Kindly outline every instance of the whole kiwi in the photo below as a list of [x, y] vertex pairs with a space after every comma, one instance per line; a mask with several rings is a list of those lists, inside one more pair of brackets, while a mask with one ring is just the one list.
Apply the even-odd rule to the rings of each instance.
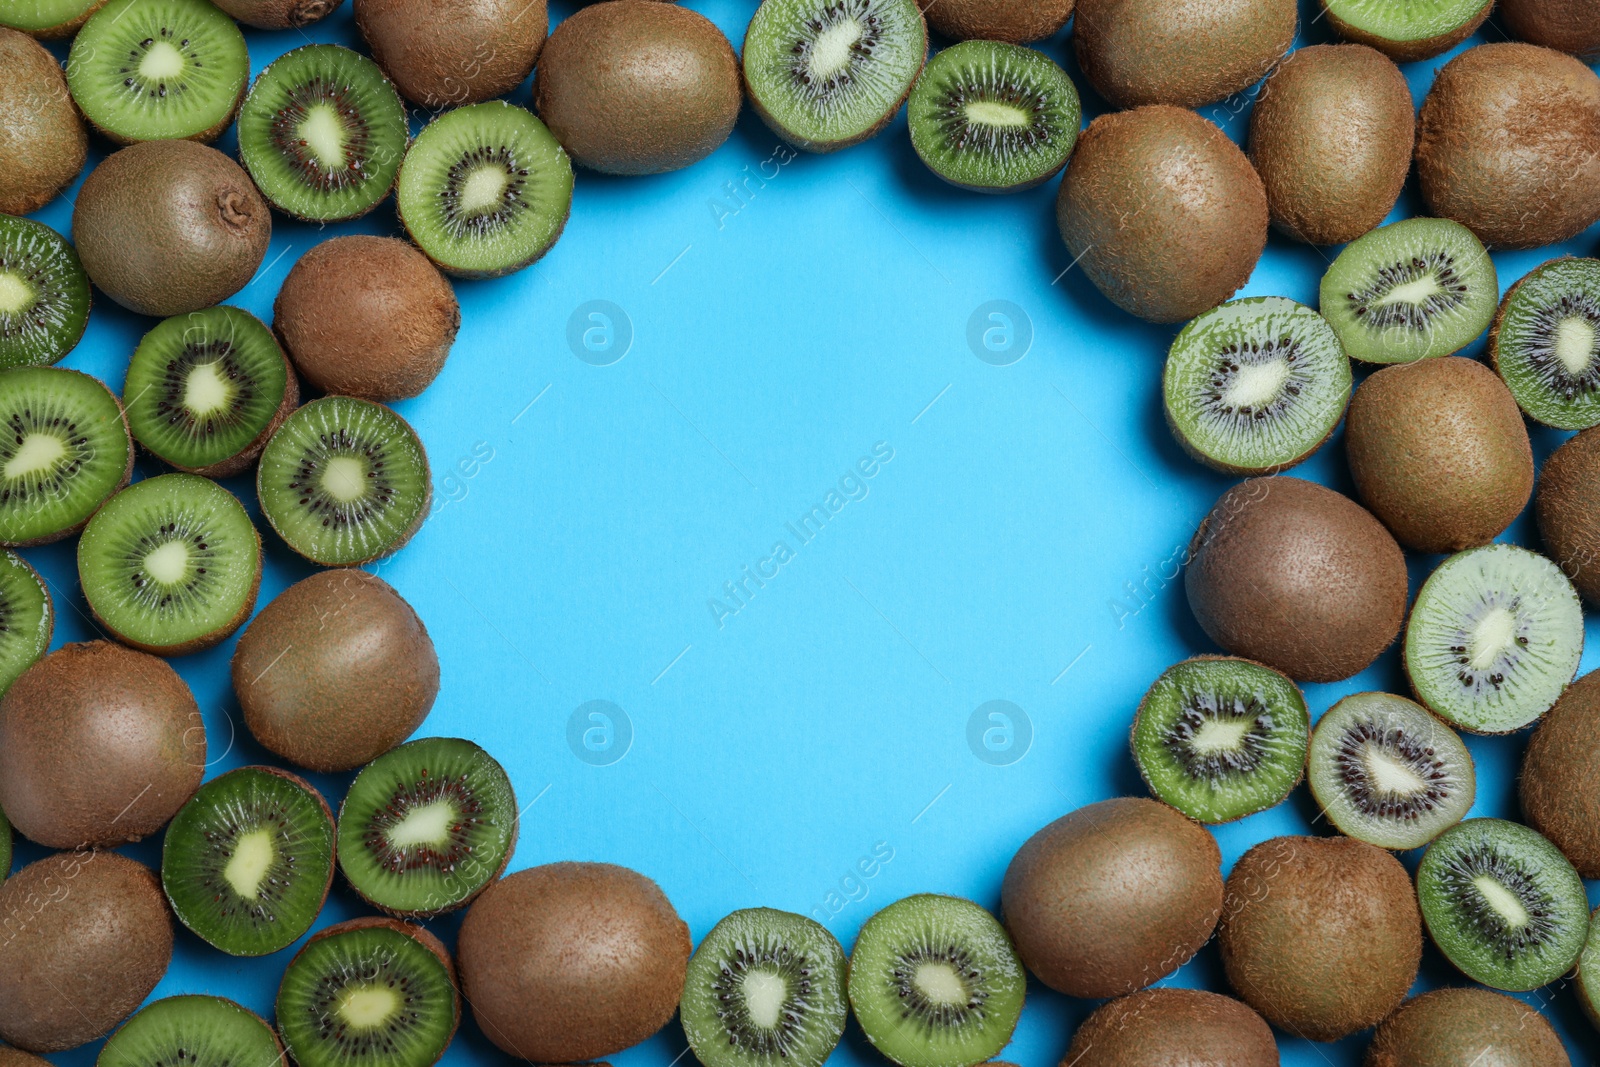
[[0, 27], [0, 158], [6, 161], [0, 169], [0, 214], [25, 215], [41, 208], [68, 186], [82, 170], [87, 154], [87, 131], [71, 97], [60, 65], [51, 54], [28, 35]]
[[1519, 783], [1521, 806], [1528, 823], [1557, 846], [1584, 878], [1600, 878], [1600, 671], [1578, 678], [1542, 718], [1525, 751]]
[[1416, 156], [1421, 193], [1434, 214], [1463, 223], [1490, 247], [1532, 248], [1569, 239], [1600, 219], [1600, 77], [1573, 56], [1524, 43], [1499, 43], [1471, 47], [1438, 71], [1419, 115]]
[[50, 1062], [38, 1056], [9, 1047], [0, 1046], [0, 1067], [51, 1067]]
[[434, 109], [479, 102], [511, 92], [531, 73], [550, 30], [546, 0], [353, 0], [359, 30], [372, 48], [373, 56], [403, 95], [417, 104]]
[[1590, 0], [1499, 0], [1497, 8], [1501, 21], [1514, 36], [1529, 43], [1573, 54], [1591, 62], [1600, 59], [1600, 22]]
[[159, 140], [132, 145], [115, 152], [92, 171], [79, 192], [73, 216], [72, 233], [80, 257], [92, 281], [117, 303], [139, 313], [167, 317], [211, 307], [242, 289], [258, 270], [270, 240], [271, 226], [268, 208], [245, 171], [218, 150], [186, 140]]
[[1045, 39], [1060, 31], [1073, 16], [1075, 0], [919, 0], [928, 21], [938, 32], [955, 40], [980, 39], [1022, 44]]
[[1265, 188], [1272, 221], [1281, 233], [1316, 246], [1347, 243], [1379, 225], [1394, 206], [1411, 166], [1415, 121], [1412, 100], [1406, 81], [1394, 62], [1372, 48], [1360, 44], [1314, 45], [1297, 50], [1267, 79], [1250, 119], [1248, 152]]
[[159, 881], [150, 869], [110, 851], [56, 854], [31, 864], [0, 886], [0, 1038], [29, 1051], [43, 1053], [72, 1049], [106, 1034], [140, 1005], [165, 974], [173, 951], [173, 928]]
[[1077, 1030], [1063, 1063], [1072, 1067], [1186, 1067], [1190, 1065], [1224, 1065], [1228, 1067], [1279, 1067], [1279, 1054], [1270, 1027], [1254, 1010], [1233, 998], [1206, 991], [1183, 988], [1147, 989], [1100, 1005]]
[[215, 0], [216, 6], [242, 23], [262, 29], [285, 29], [302, 27], [324, 19], [339, 7], [343, 0]]
[[1242, 151], [1213, 124], [1188, 109], [1152, 106], [1098, 116], [1080, 137], [1057, 197], [1057, 222], [1064, 241], [1076, 264], [1113, 303], [1140, 318], [1163, 323], [1187, 320], [1231, 297], [1248, 279], [1265, 246], [1268, 224], [1267, 198], [1262, 183]]
[[1581, 594], [1594, 603], [1600, 604], [1600, 426], [1576, 434], [1547, 458], [1540, 473], [1535, 503], [1537, 522], [1549, 556], [1558, 564]]
[[431, 639], [412, 607], [384, 580], [354, 568], [318, 572], [283, 591], [256, 616], [239, 641], [231, 663], [232, 683], [249, 731], [264, 747], [298, 766], [321, 772], [347, 771], [360, 767], [405, 741], [426, 719], [439, 690], [439, 662]]
[[442, 369], [460, 325], [460, 308], [449, 282], [417, 248], [399, 239], [350, 234], [315, 245], [289, 272], [274, 305], [274, 327], [301, 376], [324, 392], [386, 402], [420, 395]]
[[1192, 611], [1205, 632], [1229, 653], [1262, 662], [1302, 681], [1335, 681], [1350, 677], [1371, 664], [1399, 633], [1408, 595], [1404, 553], [1381, 523], [1354, 501], [1320, 485], [1290, 477], [1249, 479], [1226, 491], [1200, 525], [1190, 546], [1184, 584]]
[[1516, 999], [1483, 988], [1457, 988], [1438, 989], [1406, 1001], [1400, 1008], [1378, 1025], [1364, 1061], [1364, 1067], [1472, 1067], [1569, 1067], [1571, 1062], [1558, 1035], [1539, 1011]]
[[581, 9], [560, 23], [542, 54], [535, 79], [535, 110], [577, 163], [606, 173], [635, 175], [677, 170], [699, 160], [724, 143], [734, 126], [743, 96], [738, 64], [729, 41], [714, 24], [694, 11], [654, 0], [610, 0]]
[[1418, 971], [1421, 953], [1421, 918], [1409, 875], [1394, 855], [1372, 845], [1342, 837], [1277, 837], [1252, 847], [1238, 861], [1228, 879], [1218, 943], [1228, 980], [1245, 1002], [1288, 1033], [1318, 1041], [1331, 1041], [1376, 1024], [1402, 1002]]
[[1146, 798], [1122, 797], [1085, 806], [1057, 820], [1033, 835], [1017, 852], [1006, 871], [1001, 894], [1003, 920], [1026, 967], [1051, 989], [1084, 999], [1117, 996], [1146, 987], [1177, 969], [1209, 940], [1220, 914], [1223, 896], [1219, 849], [1210, 832], [1171, 808]]
[[206, 762], [206, 733], [200, 711], [186, 683], [163, 659], [104, 641], [65, 645], [29, 667], [0, 698], [0, 806], [20, 833], [50, 848], [108, 847], [136, 841], [161, 829], [200, 786]]
[[672, 1017], [682, 992], [691, 945], [688, 928], [655, 882], [629, 869], [608, 864], [568, 862], [535, 867], [513, 874], [492, 885], [472, 904], [460, 930], [457, 950], [464, 995], [484, 1033], [507, 1054], [540, 1063], [566, 1063], [592, 1059], [631, 1047], [659, 1031]]

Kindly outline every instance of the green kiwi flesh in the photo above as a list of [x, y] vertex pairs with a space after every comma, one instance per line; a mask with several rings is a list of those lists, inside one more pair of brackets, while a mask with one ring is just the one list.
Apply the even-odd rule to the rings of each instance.
[[1588, 674], [1572, 684], [1543, 719], [1526, 747], [1518, 780], [1521, 807], [1526, 823], [1554, 843], [1584, 878], [1600, 877], [1600, 766], [1600, 674]]
[[481, 102], [514, 91], [532, 71], [549, 33], [549, 15], [544, 0], [354, 0], [354, 13], [361, 33], [371, 47], [374, 58], [409, 100], [433, 110]]
[[1396, 61], [1416, 61], [1430, 58], [1449, 50], [1472, 34], [1487, 18], [1493, 5], [1492, 0], [1414, 0], [1404, 4], [1396, 4], [1382, 0], [1322, 0], [1322, 7], [1332, 28], [1343, 38], [1375, 48]]
[[1560, 258], [1541, 265], [1515, 283], [1503, 298], [1491, 329], [1490, 349], [1496, 368], [1524, 413], [1534, 420], [1559, 429], [1580, 430], [1600, 423], [1600, 259]]
[[1600, 22], [1593, 17], [1594, 13], [1585, 0], [1500, 0], [1497, 6], [1499, 17], [1513, 36], [1530, 43], [1572, 54], [1591, 62], [1600, 58]]
[[1072, 17], [1075, 5], [1074, 0], [926, 0], [923, 5], [926, 18], [938, 32], [954, 40], [984, 40], [1023, 44], [1052, 37], [1063, 28]]
[[303, 27], [324, 19], [340, 7], [344, 0], [217, 0], [216, 6], [243, 24], [262, 29], [287, 29]]
[[88, 322], [92, 297], [88, 278], [73, 247], [49, 226], [30, 220], [0, 214], [0, 367], [55, 364], [72, 350], [81, 339]]
[[0, 128], [0, 157], [7, 161], [0, 179], [0, 214], [26, 215], [44, 206], [70, 184], [82, 170], [87, 154], [87, 131], [70, 97], [62, 69], [53, 55], [23, 33], [0, 28], [0, 112], [7, 120]]
[[26, 546], [54, 541], [80, 530], [101, 504], [129, 480], [134, 453], [122, 409], [115, 396], [99, 381], [79, 372], [58, 368], [23, 367], [0, 371], [0, 422], [6, 429], [0, 436], [0, 544]]
[[96, 1062], [96, 1067], [148, 1067], [155, 1064], [181, 1064], [185, 1067], [231, 1067], [235, 1065], [270, 1065], [281, 1060], [283, 1050], [273, 1029], [256, 1015], [231, 1000], [205, 995], [181, 995], [155, 1001], [137, 1013], [110, 1038]]
[[0, 14], [0, 25], [19, 30], [41, 40], [53, 40], [71, 37], [93, 13], [103, 6], [106, 0], [12, 0]]
[[[14, 552], [0, 549], [0, 694], [47, 651], [53, 633], [55, 617], [52, 600], [44, 581], [28, 562]], [[8, 829], [0, 832], [0, 838], [8, 838]]]
[[1584, 597], [1600, 604], [1600, 430], [1590, 429], [1573, 436], [1547, 458], [1541, 470], [1535, 502], [1537, 523], [1548, 554]]
[[1577, 987], [1579, 1003], [1590, 1022], [1600, 1029], [1600, 920], [1591, 912], [1590, 928], [1585, 947], [1579, 958], [1577, 969]]
[[1113, 1000], [1097, 1008], [1077, 1030], [1063, 1063], [1076, 1067], [1139, 1067], [1143, 1065], [1226, 1065], [1230, 1067], [1279, 1067], [1278, 1047], [1269, 1026], [1255, 1011], [1233, 998], [1206, 991], [1183, 988], [1155, 988]]
[[1476, 988], [1443, 988], [1410, 999], [1378, 1026], [1364, 1061], [1364, 1067], [1454, 1067], [1461, 1064], [1493, 1062], [1498, 1067], [1569, 1067], [1571, 1062], [1559, 1037], [1542, 1014], [1527, 1004], [1507, 996]]

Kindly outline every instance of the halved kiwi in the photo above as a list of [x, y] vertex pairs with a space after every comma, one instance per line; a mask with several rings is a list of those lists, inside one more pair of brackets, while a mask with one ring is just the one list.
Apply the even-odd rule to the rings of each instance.
[[48, 648], [53, 633], [54, 619], [53, 604], [45, 582], [29, 563], [20, 556], [8, 550], [0, 550], [0, 696], [30, 666], [40, 658]]
[[0, 25], [20, 30], [42, 40], [48, 40], [69, 37], [97, 10], [104, 4], [106, 0], [10, 0], [0, 10]]
[[31, 220], [0, 214], [0, 367], [55, 364], [77, 345], [87, 325], [92, 300], [89, 280], [74, 249], [50, 227]]
[[1579, 1001], [1586, 1015], [1596, 1027], [1600, 1029], [1600, 918], [1592, 913], [1589, 932], [1585, 947], [1579, 958], [1577, 970]]
[[1423, 60], [1441, 54], [1467, 38], [1486, 20], [1493, 5], [1492, 0], [1409, 0], [1401, 5], [1387, 0], [1321, 0], [1330, 24], [1341, 37], [1373, 47], [1399, 61]]
[[1540, 265], [1513, 285], [1503, 298], [1491, 329], [1490, 348], [1495, 367], [1524, 412], [1536, 421], [1563, 430], [1581, 430], [1600, 423], [1600, 259], [1562, 258]]
[[96, 1061], [96, 1067], [268, 1067], [280, 1061], [284, 1051], [270, 1025], [234, 1001], [212, 996], [184, 995], [158, 1000], [139, 1011], [110, 1038]]

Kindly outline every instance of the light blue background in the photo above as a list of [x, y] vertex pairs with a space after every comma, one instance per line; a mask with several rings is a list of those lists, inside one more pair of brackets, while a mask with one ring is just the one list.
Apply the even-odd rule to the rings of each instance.
[[[626, 863], [658, 880], [699, 937], [730, 910], [761, 904], [817, 915], [848, 945], [873, 910], [914, 891], [961, 893], [995, 908], [1005, 864], [1029, 834], [1079, 804], [1143, 790], [1125, 745], [1138, 697], [1170, 662], [1211, 649], [1170, 576], [1196, 523], [1230, 481], [1185, 459], [1163, 425], [1157, 381], [1174, 328], [1148, 325], [1114, 310], [1070, 264], [1054, 225], [1055, 183], [1022, 195], [989, 198], [946, 187], [917, 161], [900, 118], [872, 143], [832, 156], [791, 155], [747, 107], [731, 140], [706, 161], [673, 175], [622, 180], [579, 171], [571, 221], [561, 242], [536, 267], [504, 280], [458, 284], [464, 325], [444, 373], [424, 396], [397, 406], [417, 427], [434, 463], [439, 508], [408, 548], [376, 569], [416, 606], [438, 643], [444, 689], [424, 732], [475, 738], [505, 763], [526, 809], [513, 869], [568, 858]], [[180, 930], [176, 960], [155, 996], [209, 991], [268, 1014], [289, 951], [258, 961], [228, 959]], [[177, 662], [205, 711], [214, 773], [268, 757], [243, 731], [227, 677], [233, 642]], [[391, 201], [360, 223], [326, 230], [278, 218], [263, 271], [233, 302], [266, 319], [285, 273], [312, 244], [339, 231], [399, 233]], [[1055, 1065], [1090, 1005], [1035, 986], [1008, 1057], [1027, 1067]], [[86, 340], [65, 362], [121, 386], [128, 357], [149, 321], [100, 298]], [[1317, 281], [1332, 253], [1274, 238], [1244, 294], [1281, 294], [1315, 305]], [[1031, 348], [1009, 367], [981, 361], [968, 346], [969, 317], [993, 299], [1019, 305], [1031, 326]], [[966, 740], [973, 710], [994, 699], [1019, 705], [1031, 726], [1031, 748], [1009, 766], [978, 759]], [[1477, 815], [1513, 815], [1521, 737], [1470, 740], [1481, 773]], [[59, 611], [56, 643], [92, 637], [69, 543], [25, 552], [51, 582]], [[1303, 788], [1277, 809], [1216, 830], [1227, 865], [1262, 838], [1321, 829]], [[894, 455], [809, 545], [785, 531], [881, 441]], [[567, 739], [574, 710], [597, 699], [625, 709], [632, 747], [581, 760]], [[599, 299], [624, 309], [632, 345], [578, 359], [566, 338], [576, 308]], [[348, 5], [306, 33], [248, 33], [255, 68], [309, 39], [361, 46]], [[707, 604], [783, 539], [795, 556], [720, 628]], [[1545, 1006], [1581, 1065], [1600, 1052], [1569, 988], [1527, 997]], [[1307, 690], [1315, 715], [1351, 691], [1405, 688], [1393, 651], [1357, 679]], [[1356, 1065], [1366, 1036], [1322, 1047], [1280, 1036], [1285, 1065]], [[1557, 249], [1495, 255], [1503, 287], [1555, 253], [1595, 254], [1600, 229]], [[311, 571], [269, 533], [261, 603]], [[676, 1021], [645, 1046], [614, 1058], [625, 1067], [666, 1067], [687, 1049]], [[752, 0], [691, 0], [739, 44]], [[1351, 491], [1338, 438], [1296, 473]], [[504, 1063], [468, 1018], [445, 1063]], [[1078, 82], [1089, 118], [1106, 110], [1076, 69], [1066, 34], [1042, 45]], [[1170, 981], [1225, 989], [1213, 946]], [[1242, 141], [1249, 95], [1202, 110]], [[834, 1063], [882, 1063], [853, 1025]], [[360, 913], [352, 893], [338, 885], [318, 927]], [[1461, 978], [1430, 948], [1418, 989]], [[1418, 102], [1442, 59], [1406, 68]], [[37, 216], [66, 232], [72, 192]], [[1541, 459], [1564, 435], [1533, 432]], [[1304, 39], [1330, 39], [1306, 8]], [[336, 802], [348, 777], [316, 779]], [[156, 865], [157, 841], [126, 850]], [[1525, 516], [1508, 537], [1537, 543]], [[255, 510], [250, 480], [227, 483]], [[1409, 187], [1395, 217], [1421, 210]], [[57, 1059], [89, 1064], [97, 1045]], [[457, 918], [429, 924], [452, 942]], [[1470, 43], [1505, 37], [1492, 23]], [[1415, 559], [1414, 584], [1437, 561]]]

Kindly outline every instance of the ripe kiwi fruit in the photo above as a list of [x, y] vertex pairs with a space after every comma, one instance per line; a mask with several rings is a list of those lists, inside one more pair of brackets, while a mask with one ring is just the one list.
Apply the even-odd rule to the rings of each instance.
[[1187, 320], [1231, 297], [1248, 279], [1265, 246], [1268, 224], [1267, 198], [1260, 179], [1242, 151], [1213, 124], [1189, 110], [1163, 105], [1100, 115], [1079, 138], [1059, 191], [1056, 210], [1059, 229], [1073, 260], [1111, 301], [1132, 314], [1157, 323]]
[[540, 57], [534, 88], [535, 110], [578, 164], [607, 173], [634, 175], [676, 170], [698, 161], [723, 143], [733, 128], [742, 100], [740, 69], [731, 45], [716, 25], [692, 10], [654, 0], [610, 0], [583, 8], [560, 23]]
[[1076, 997], [1093, 998], [1122, 995], [1149, 986], [1186, 963], [1210, 938], [1223, 905], [1219, 848], [1209, 832], [1173, 809], [1149, 799], [1122, 797], [1091, 804], [1066, 815], [1036, 833], [1018, 850], [1007, 870], [1001, 892], [1003, 918], [1026, 967], [1050, 988]]
[[1581, 595], [1600, 605], [1600, 426], [1575, 435], [1548, 457], [1541, 470], [1535, 501], [1537, 521], [1548, 554], [1569, 578]]
[[475, 103], [512, 92], [533, 70], [550, 30], [546, 0], [354, 0], [354, 12], [360, 32], [369, 44], [374, 58], [407, 99], [431, 109]]
[[1399, 4], [1386, 0], [1320, 0], [1323, 12], [1334, 31], [1347, 40], [1372, 46], [1397, 61], [1413, 61], [1427, 59], [1449, 50], [1470, 36], [1487, 18], [1494, 0], [1428, 0]]
[[26, 1052], [6, 1046], [0, 1046], [0, 1067], [51, 1067], [50, 1061]]
[[526, 869], [494, 883], [471, 906], [459, 932], [458, 953], [463, 993], [486, 1037], [508, 1054], [539, 1063], [569, 1063], [601, 1057], [642, 1042], [662, 1028], [674, 1014], [684, 986], [691, 945], [688, 928], [655, 882], [627, 868], [597, 863], [559, 863]]
[[43, 1053], [71, 1049], [107, 1034], [145, 999], [167, 971], [173, 948], [173, 928], [155, 873], [142, 865], [112, 852], [57, 853], [30, 865], [0, 886], [0, 1038], [29, 1051]]
[[1422, 943], [1422, 920], [1407, 871], [1388, 851], [1347, 838], [1277, 837], [1254, 846], [1239, 859], [1229, 877], [1218, 939], [1228, 980], [1243, 999], [1273, 1023], [1292, 1034], [1315, 1041], [1331, 1041], [1376, 1024], [1401, 1003], [1418, 972]]
[[1547, 1020], [1535, 1008], [1505, 995], [1478, 988], [1441, 988], [1410, 999], [1377, 1027], [1362, 1067], [1458, 1067], [1462, 1065], [1494, 1063], [1495, 1067], [1570, 1067], [1570, 1061], [1561, 1041]]
[[1528, 824], [1556, 845], [1584, 878], [1600, 878], [1600, 673], [1592, 673], [1576, 680], [1546, 714], [1527, 745], [1518, 782], [1522, 811]]
[[1500, 0], [1497, 7], [1500, 20], [1514, 36], [1529, 43], [1569, 53], [1589, 61], [1600, 58], [1600, 22], [1588, 0]]
[[0, 125], [0, 157], [7, 161], [0, 173], [0, 214], [28, 215], [48, 203], [74, 180], [83, 168], [87, 152], [87, 132], [69, 93], [62, 69], [55, 57], [26, 34], [0, 28], [0, 113], [7, 117]]
[[284, 590], [257, 615], [239, 640], [231, 665], [233, 686], [249, 730], [264, 747], [296, 765], [323, 772], [352, 771], [400, 744], [422, 724], [433, 704], [439, 688], [439, 664], [431, 639], [411, 606], [385, 581], [357, 569], [318, 572]]
[[261, 29], [279, 29], [300, 28], [326, 18], [340, 6], [343, 0], [214, 0], [217, 7], [244, 24]]
[[1248, 153], [1265, 186], [1272, 222], [1279, 231], [1295, 239], [1317, 245], [1346, 244], [1379, 225], [1394, 206], [1411, 166], [1416, 118], [1408, 85], [1395, 63], [1368, 46], [1356, 44], [1313, 45], [1296, 51], [1268, 77], [1250, 118]]
[[7, 4], [0, 12], [0, 25], [20, 30], [40, 40], [56, 40], [71, 37], [92, 14], [105, 4], [106, 0], [26, 0]]
[[1388, 531], [1370, 513], [1346, 497], [1317, 484], [1289, 477], [1251, 479], [1226, 491], [1200, 525], [1190, 546], [1185, 585], [1189, 603], [1203, 630], [1228, 652], [1269, 665], [1300, 681], [1335, 681], [1350, 677], [1371, 664], [1399, 633], [1405, 610], [1408, 584], [1403, 552]]
[[955, 40], [983, 40], [1023, 44], [1048, 38], [1060, 31], [1074, 15], [1074, 0], [920, 0], [928, 22], [940, 33]]
[[1416, 158], [1421, 193], [1434, 214], [1463, 223], [1491, 248], [1530, 248], [1567, 240], [1600, 219], [1600, 75], [1570, 55], [1524, 43], [1497, 43], [1470, 48], [1440, 69], [1419, 112]]
[[205, 995], [179, 995], [158, 1000], [136, 1013], [107, 1043], [96, 1062], [96, 1067], [149, 1067], [154, 1064], [176, 1064], [185, 1067], [229, 1067], [233, 1064], [271, 1065], [282, 1062], [284, 1050], [274, 1030], [263, 1019], [229, 999]]
[[1063, 1063], [1072, 1067], [1152, 1067], [1156, 1065], [1225, 1065], [1229, 1067], [1279, 1067], [1279, 1054], [1271, 1029], [1258, 1013], [1236, 999], [1211, 992], [1184, 988], [1147, 989], [1100, 1005], [1078, 1028]]
[[111, 299], [137, 313], [165, 317], [199, 310], [224, 301], [249, 282], [262, 262], [272, 232], [268, 208], [243, 168], [217, 150], [185, 140], [161, 140], [132, 145], [113, 154], [94, 169], [79, 191], [73, 216], [73, 239], [89, 276]]
[[1520, 407], [1531, 419], [1559, 429], [1580, 430], [1600, 423], [1600, 259], [1563, 257], [1544, 262], [1515, 283], [1505, 294], [1491, 328], [1489, 343], [1495, 369], [1507, 384]]
[[90, 281], [75, 251], [53, 228], [30, 219], [0, 214], [0, 368], [56, 364], [78, 345], [87, 327], [92, 301]]
[[19, 832], [50, 848], [106, 847], [136, 841], [162, 828], [199, 787], [206, 762], [206, 730], [190, 688], [164, 660], [105, 641], [66, 645], [42, 658], [19, 677], [0, 700], [0, 803]]

